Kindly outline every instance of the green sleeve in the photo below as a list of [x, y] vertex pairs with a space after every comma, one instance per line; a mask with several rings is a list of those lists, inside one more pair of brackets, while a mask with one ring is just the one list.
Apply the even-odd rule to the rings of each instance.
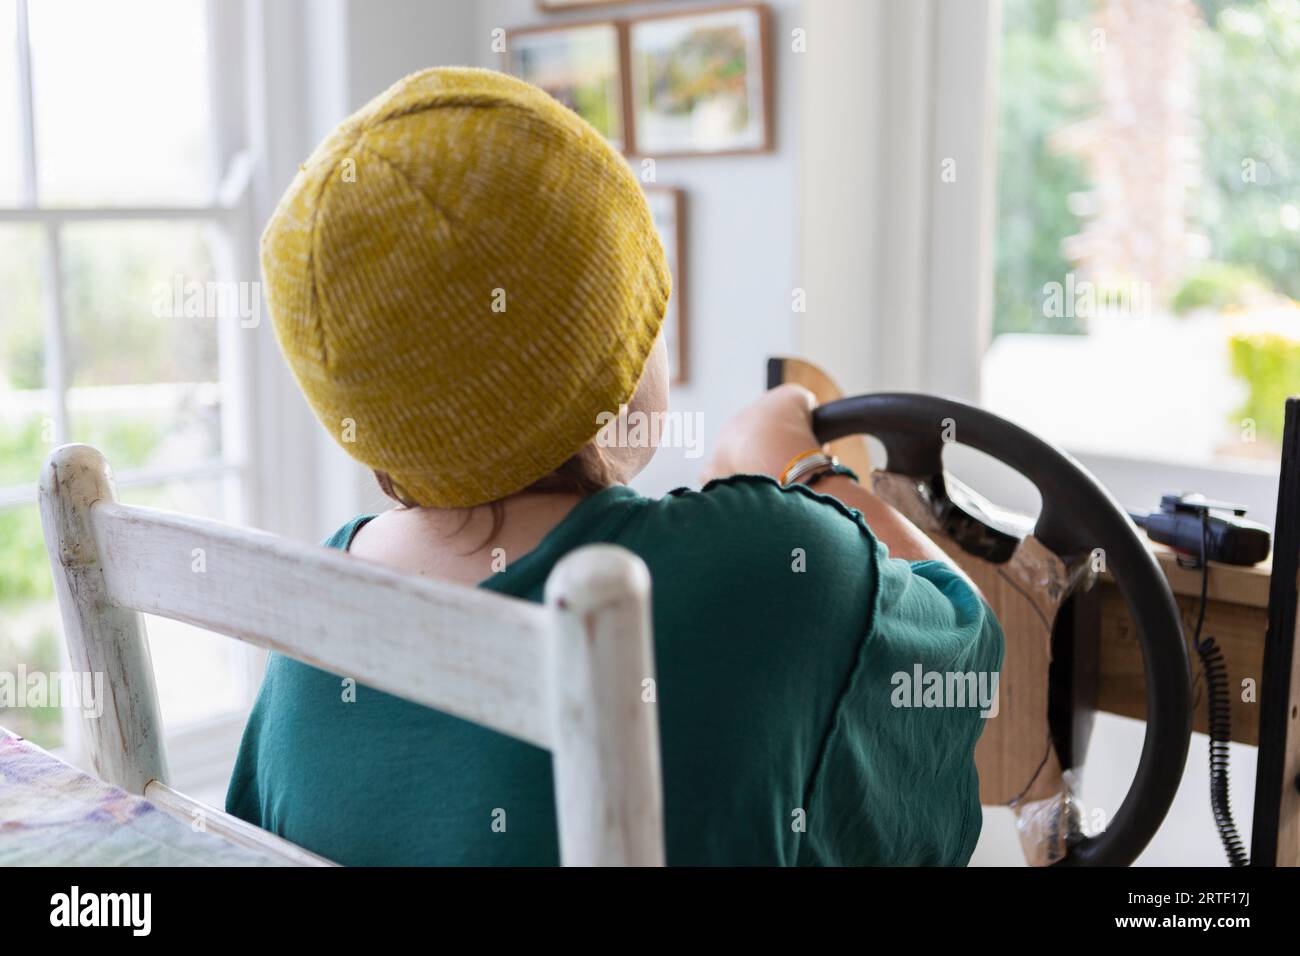
[[870, 624], [851, 675], [839, 699], [810, 791], [807, 848], [815, 861], [833, 864], [966, 865], [977, 841], [982, 821], [974, 749], [995, 693], [1004, 648], [1001, 629], [989, 608], [966, 582], [942, 561], [910, 562], [889, 558], [883, 545], [873, 542], [876, 587]]

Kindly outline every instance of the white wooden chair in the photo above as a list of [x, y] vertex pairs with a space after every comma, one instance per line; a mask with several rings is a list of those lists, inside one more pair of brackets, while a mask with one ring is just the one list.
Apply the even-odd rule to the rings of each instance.
[[73, 670], [105, 674], [103, 716], [85, 721], [94, 768], [103, 779], [150, 800], [189, 823], [201, 815], [207, 830], [298, 863], [326, 863], [305, 850], [170, 789], [152, 666], [141, 611], [180, 620], [281, 653], [426, 706], [454, 714], [552, 751], [561, 854], [564, 865], [664, 865], [657, 706], [643, 690], [654, 676], [647, 569], [641, 560], [620, 547], [594, 544], [564, 557], [547, 580], [544, 606], [472, 588], [406, 576], [334, 551], [193, 517], [120, 504], [104, 456], [87, 445], [66, 445], [47, 457], [39, 482], [41, 514]]

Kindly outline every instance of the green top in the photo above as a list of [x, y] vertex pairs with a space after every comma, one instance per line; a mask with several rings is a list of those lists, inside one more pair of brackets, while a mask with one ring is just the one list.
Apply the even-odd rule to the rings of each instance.
[[[546, 577], [560, 557], [585, 543], [614, 542], [641, 556], [651, 572], [668, 864], [966, 864], [982, 825], [973, 752], [988, 701], [962, 700], [953, 688], [995, 686], [1004, 647], [1000, 626], [976, 593], [943, 563], [892, 560], [856, 511], [802, 486], [784, 489], [767, 476], [737, 476], [651, 501], [620, 485], [586, 498], [531, 551], [479, 586], [540, 602]], [[547, 865], [559, 862], [550, 755], [535, 746], [361, 685], [347, 702], [340, 677], [274, 653], [242, 741], [227, 798], [228, 811], [341, 864]], [[326, 544], [345, 550], [367, 515], [342, 527]]]

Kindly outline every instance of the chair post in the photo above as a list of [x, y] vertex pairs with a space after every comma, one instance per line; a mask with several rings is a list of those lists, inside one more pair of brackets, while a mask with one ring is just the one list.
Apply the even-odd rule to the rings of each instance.
[[553, 716], [553, 759], [562, 864], [567, 865], [618, 865], [663, 866], [665, 859], [657, 709], [650, 608], [650, 577], [643, 561], [625, 550], [611, 545], [594, 545], [577, 550], [559, 562], [546, 583], [546, 599], [556, 618], [549, 653], [550, 704]]
[[140, 796], [151, 780], [167, 781], [163, 735], [152, 666], [143, 621], [137, 612], [117, 607], [109, 599], [91, 520], [91, 507], [98, 501], [117, 501], [110, 468], [101, 453], [88, 445], [72, 444], [55, 449], [45, 460], [39, 480], [39, 499], [43, 528], [73, 674], [99, 676], [95, 691], [101, 695], [92, 712], [83, 707], [83, 722], [95, 771], [102, 779]]

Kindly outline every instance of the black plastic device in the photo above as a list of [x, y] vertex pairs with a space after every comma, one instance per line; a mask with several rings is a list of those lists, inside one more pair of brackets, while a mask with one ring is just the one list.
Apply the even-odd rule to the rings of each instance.
[[1182, 493], [1162, 495], [1160, 510], [1148, 514], [1130, 513], [1135, 523], [1146, 530], [1148, 537], [1179, 551], [1184, 563], [1196, 568], [1202, 559], [1227, 564], [1245, 566], [1257, 564], [1267, 558], [1271, 545], [1270, 529], [1261, 524], [1244, 518], [1245, 508], [1238, 505], [1207, 500], [1203, 495]]

